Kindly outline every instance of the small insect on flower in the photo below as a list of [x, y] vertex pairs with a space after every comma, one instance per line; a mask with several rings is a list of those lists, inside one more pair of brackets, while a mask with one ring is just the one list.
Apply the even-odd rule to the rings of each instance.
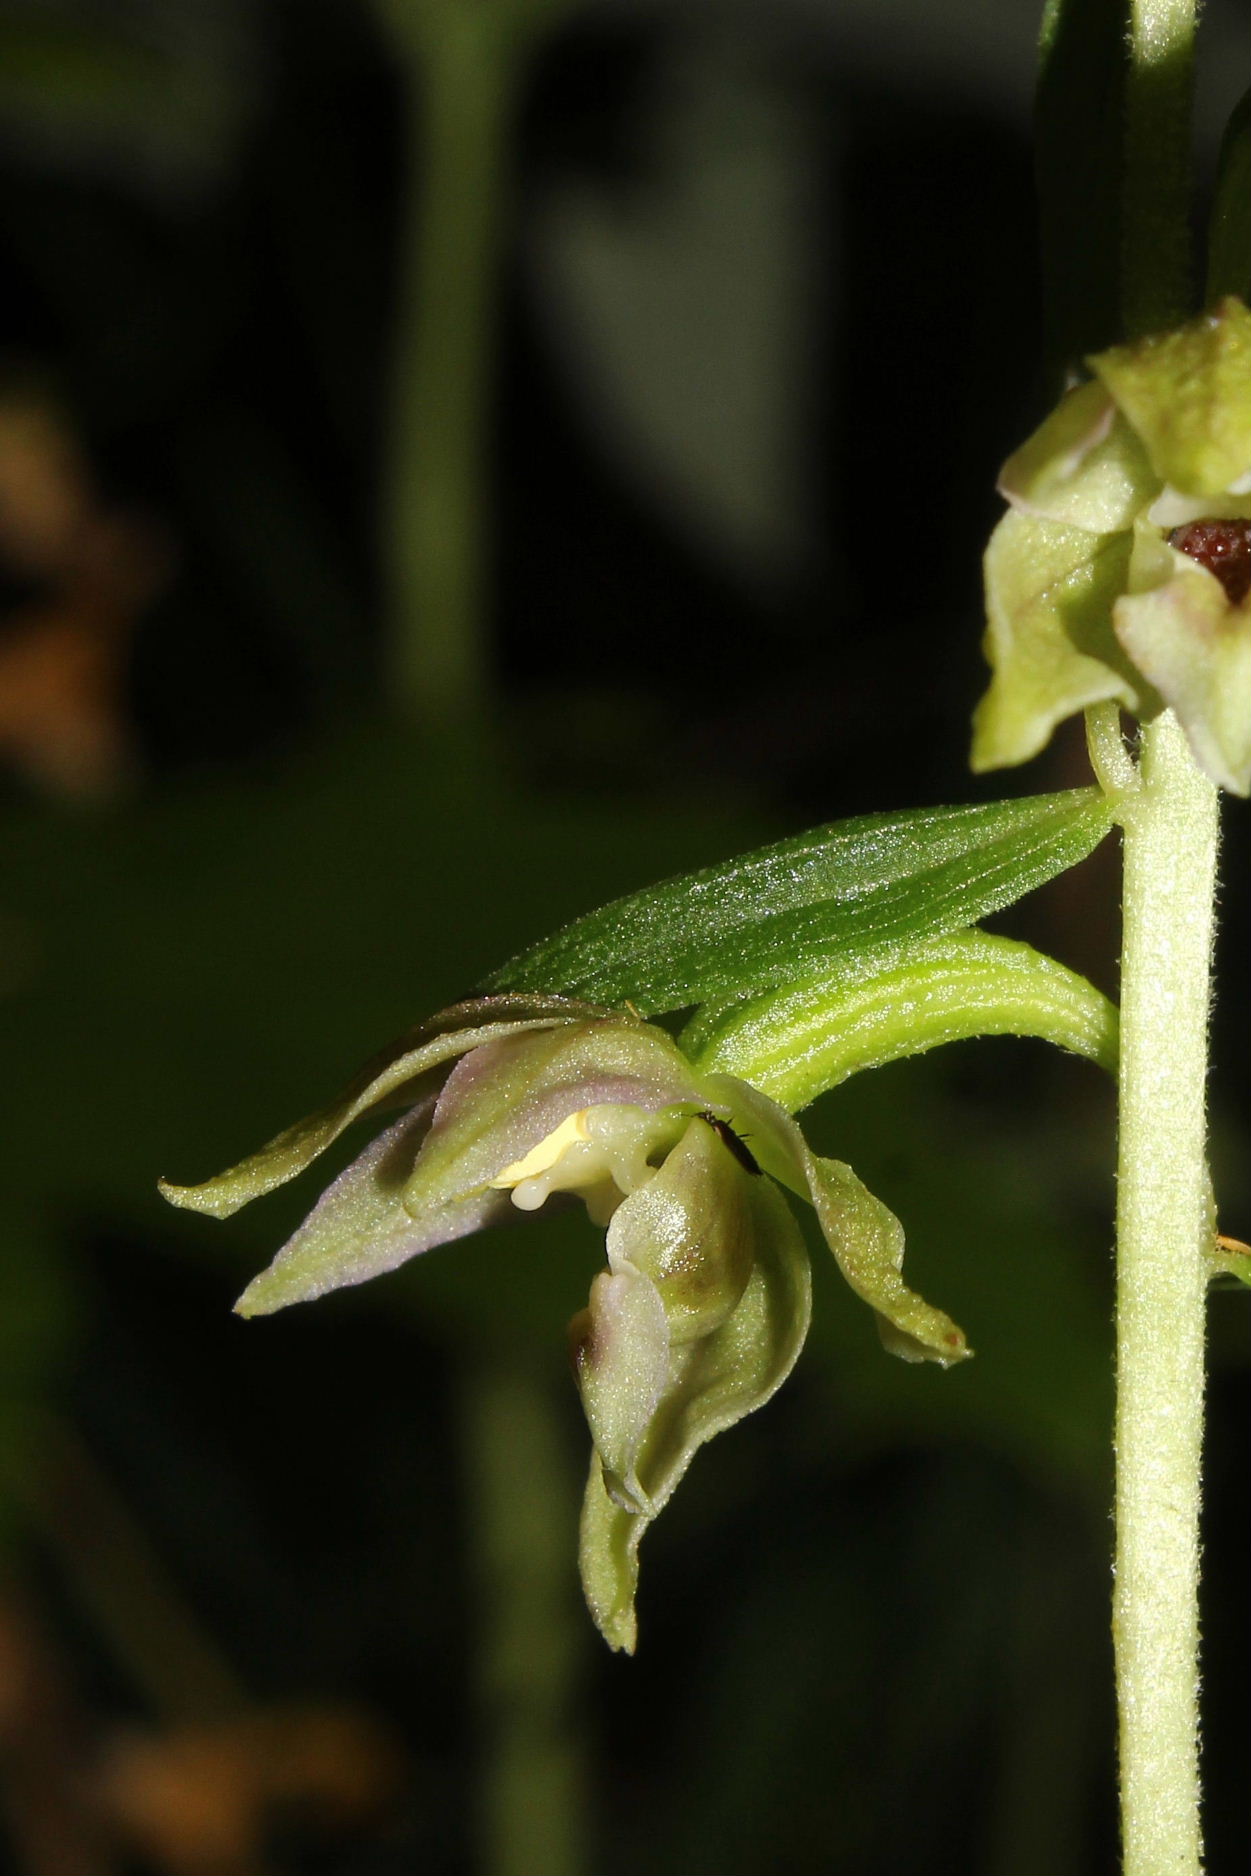
[[742, 1136], [736, 1133], [729, 1123], [711, 1111], [703, 1111], [694, 1116], [709, 1126], [744, 1170], [750, 1174], [760, 1177], [761, 1169]]

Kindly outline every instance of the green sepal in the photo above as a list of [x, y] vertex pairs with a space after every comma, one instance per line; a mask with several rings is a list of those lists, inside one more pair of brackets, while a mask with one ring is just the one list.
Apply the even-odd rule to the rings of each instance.
[[1251, 314], [1238, 298], [1227, 294], [1206, 314], [1177, 328], [1096, 354], [1087, 361], [1144, 444], [1153, 469], [1161, 481], [1188, 496], [1207, 497], [1226, 493], [1251, 471]]
[[629, 1002], [645, 1015], [762, 992], [778, 985], [826, 975], [851, 959], [871, 956], [883, 967], [926, 936], [957, 930], [1001, 908], [1084, 858], [1113, 823], [1114, 808], [1098, 789], [1080, 789], [967, 807], [924, 809], [839, 822], [619, 899], [581, 918], [510, 961], [486, 981], [489, 991], [554, 991], [608, 1004]]
[[896, 1216], [865, 1187], [848, 1165], [812, 1154], [796, 1121], [765, 1094], [732, 1077], [707, 1074], [704, 1084], [731, 1108], [736, 1122], [763, 1170], [813, 1205], [823, 1234], [841, 1272], [853, 1291], [875, 1311], [882, 1341], [889, 1352], [911, 1361], [930, 1361], [946, 1367], [971, 1355], [963, 1331], [941, 1310], [929, 1304], [902, 1281], [905, 1234]]
[[1133, 535], [1127, 531], [1104, 535], [1011, 511], [996, 526], [984, 559], [988, 626], [983, 647], [993, 672], [991, 684], [975, 711], [971, 764], [976, 772], [1027, 761], [1045, 746], [1058, 723], [1094, 703], [1115, 700], [1140, 716], [1156, 713], [1159, 703], [1128, 660], [1111, 627], [1111, 607], [1126, 587]]
[[455, 1057], [501, 1037], [587, 1019], [604, 1013], [554, 996], [519, 996], [474, 999], [441, 1012], [406, 1033], [370, 1060], [333, 1102], [282, 1131], [265, 1146], [217, 1176], [195, 1186], [182, 1186], [163, 1180], [158, 1183], [162, 1195], [174, 1205], [223, 1218], [297, 1176], [353, 1122], [368, 1113], [415, 1105], [423, 1097], [425, 1077]]
[[1118, 1056], [1118, 1017], [1114, 1006], [1083, 977], [1025, 943], [973, 930], [928, 941], [887, 972], [867, 972], [835, 982], [793, 986], [701, 1016], [681, 1038], [700, 1072], [717, 1071], [743, 1078], [793, 1114], [855, 1073], [959, 1039], [992, 1034], [1033, 1035], [1093, 1060], [1115, 1076]]
[[783, 1196], [767, 1181], [744, 1174], [758, 1255], [742, 1296], [725, 1322], [710, 1334], [672, 1348], [670, 1379], [637, 1452], [634, 1470], [649, 1510], [628, 1511], [610, 1495], [598, 1454], [592, 1457], [581, 1519], [580, 1562], [584, 1593], [593, 1619], [611, 1647], [633, 1654], [637, 1636], [635, 1605], [639, 1547], [647, 1529], [673, 1493], [699, 1447], [765, 1403], [789, 1375], [806, 1336], [811, 1310], [811, 1278], [804, 1242]]
[[1070, 390], [1034, 433], [1005, 463], [999, 478], [999, 490], [1018, 511], [1105, 535], [1131, 526], [1135, 515], [1159, 493], [1161, 485], [1139, 440], [1116, 409], [1105, 387], [1094, 381]]

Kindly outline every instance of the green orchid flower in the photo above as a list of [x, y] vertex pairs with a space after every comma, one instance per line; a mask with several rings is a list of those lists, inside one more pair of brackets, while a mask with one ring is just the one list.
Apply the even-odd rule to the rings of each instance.
[[578, 1198], [606, 1233], [606, 1264], [573, 1326], [574, 1368], [594, 1447], [582, 1518], [581, 1567], [589, 1608], [610, 1645], [633, 1651], [639, 1543], [702, 1444], [764, 1403], [790, 1373], [804, 1340], [810, 1316], [810, 1272], [802, 1238], [784, 1193], [807, 1200], [846, 1279], [875, 1312], [886, 1347], [908, 1359], [951, 1364], [969, 1353], [960, 1329], [903, 1284], [903, 1229], [846, 1165], [813, 1155], [786, 1109], [733, 1075], [696, 1070], [664, 1031], [633, 1015], [552, 996], [501, 995], [459, 1005], [418, 1028], [366, 1067], [337, 1102], [285, 1132], [243, 1163], [197, 1187], [161, 1186], [171, 1202], [221, 1217], [297, 1175], [356, 1119], [394, 1108], [401, 1112], [332, 1183], [269, 1268], [246, 1289], [237, 1307], [244, 1316], [263, 1314], [391, 1270], [416, 1255], [563, 1195]]
[[1092, 704], [1112, 700], [1144, 720], [1171, 707], [1186, 732], [1196, 759], [1213, 780], [1239, 794], [1251, 793], [1251, 312], [1230, 296], [1207, 314], [1179, 328], [1088, 358], [1093, 379], [1069, 391], [1034, 435], [1006, 463], [998, 486], [1012, 506], [993, 534], [986, 556], [987, 654], [995, 675], [975, 717], [973, 764], [980, 770], [1022, 762], [1042, 750], [1058, 722]]

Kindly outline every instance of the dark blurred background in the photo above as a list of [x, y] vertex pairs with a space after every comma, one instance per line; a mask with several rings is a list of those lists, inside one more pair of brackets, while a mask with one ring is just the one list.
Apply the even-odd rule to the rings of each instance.
[[[977, 572], [998, 462], [1045, 406], [1029, 127], [1035, 0], [348, 0], [3, 0], [0, 9], [0, 1258], [0, 1859], [21, 1876], [619, 1876], [1053, 1876], [1105, 1872], [1116, 1858], [1109, 1634], [1111, 1097], [1092, 1067], [1006, 1040], [965, 1046], [856, 1080], [815, 1109], [811, 1131], [901, 1213], [918, 1283], [966, 1326], [979, 1359], [948, 1375], [894, 1363], [817, 1251], [817, 1324], [795, 1377], [770, 1408], [706, 1451], [645, 1546], [638, 1658], [610, 1658], [578, 1606], [573, 1532], [587, 1445], [562, 1348], [600, 1253], [591, 1228], [547, 1219], [445, 1250], [364, 1290], [247, 1326], [229, 1305], [310, 1201], [297, 1190], [221, 1226], [161, 1207], [156, 1178], [201, 1179], [327, 1096], [368, 1052], [547, 929], [608, 896], [819, 819], [1083, 781], [1081, 738], [1068, 734], [1022, 776], [969, 778], [966, 723], [982, 682]], [[1214, 1296], [1205, 1602], [1205, 1731], [1212, 1872], [1246, 1866], [1247, 1299]], [[1250, 1235], [1247, 808], [1230, 806], [1213, 1121], [1223, 1229]], [[1111, 847], [1001, 921], [1115, 988], [1117, 881]], [[1204, 150], [1251, 69], [1251, 25], [1213, 5], [1200, 96]]]

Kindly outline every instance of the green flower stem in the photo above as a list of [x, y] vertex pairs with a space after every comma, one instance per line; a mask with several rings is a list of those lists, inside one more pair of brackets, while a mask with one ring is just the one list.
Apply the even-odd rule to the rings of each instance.
[[1117, 1543], [1113, 1616], [1119, 1706], [1124, 1876], [1197, 1876], [1201, 1866], [1197, 1732], [1199, 1505], [1204, 1372], [1204, 1309], [1213, 1218], [1206, 1160], [1205, 1091], [1218, 813], [1216, 789], [1198, 770], [1175, 720], [1167, 713], [1143, 731], [1140, 790], [1124, 799], [1125, 857], [1118, 1209], [1116, 1488]]
[[494, 1347], [467, 1364], [462, 1389], [461, 1420], [468, 1521], [474, 1544], [475, 1688], [481, 1778], [475, 1811], [478, 1840], [474, 1867], [486, 1876], [576, 1876], [585, 1869], [586, 1768], [578, 1715], [583, 1615], [573, 1592], [574, 1521], [562, 1511], [576, 1501], [576, 1482], [563, 1443], [564, 1426], [549, 1377]]
[[1125, 94], [1125, 173], [1123, 198], [1122, 311], [1128, 339], [1181, 323], [1191, 310], [1192, 266], [1189, 232], [1195, 0], [1130, 0], [1130, 55]]
[[[1116, 1564], [1113, 1618], [1119, 1715], [1124, 1876], [1198, 1876], [1201, 1866], [1198, 1748], [1198, 1575], [1207, 1247], [1214, 1227], [1206, 1149], [1205, 1099], [1218, 811], [1216, 788], [1197, 770], [1178, 724], [1168, 713], [1143, 730], [1139, 790], [1122, 801], [1125, 842], [1117, 1252]], [[1185, 318], [1190, 300], [1189, 208], [1195, 0], [1132, 0], [1126, 98], [1122, 311], [1130, 338]]]
[[1093, 770], [1106, 795], [1115, 797], [1135, 791], [1141, 785], [1138, 770], [1126, 746], [1121, 727], [1121, 712], [1117, 702], [1105, 702], [1087, 708], [1085, 715], [1087, 748]]

